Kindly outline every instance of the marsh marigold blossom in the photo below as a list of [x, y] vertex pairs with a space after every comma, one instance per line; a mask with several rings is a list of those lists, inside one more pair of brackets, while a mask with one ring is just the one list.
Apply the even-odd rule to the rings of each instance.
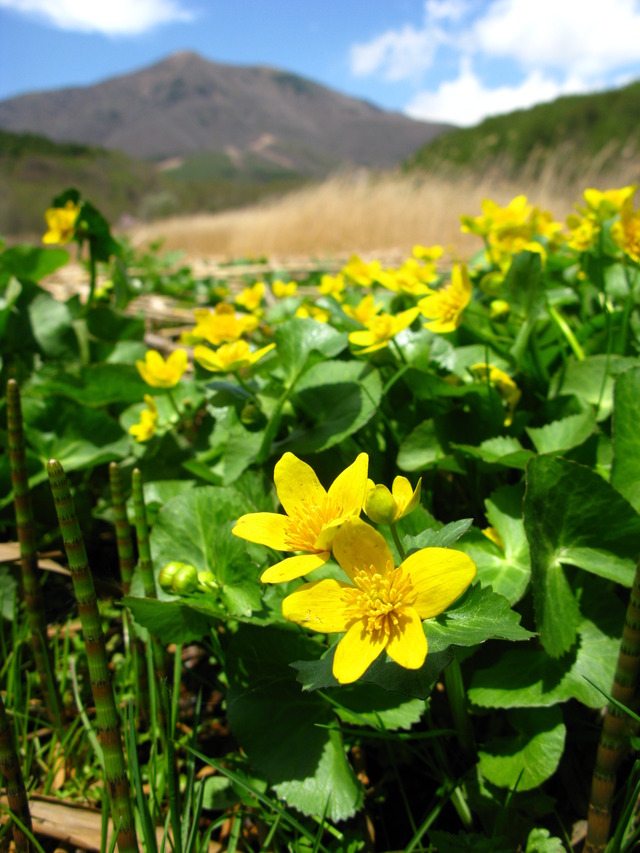
[[129, 429], [130, 434], [139, 442], [143, 442], [149, 440], [155, 433], [157, 428], [158, 412], [154, 399], [150, 395], [144, 394], [144, 400], [147, 407], [141, 411], [139, 423], [132, 425]]
[[418, 307], [423, 316], [431, 321], [425, 324], [426, 328], [438, 333], [446, 333], [456, 330], [461, 323], [463, 312], [471, 300], [472, 288], [467, 268], [464, 264], [455, 264], [452, 269], [451, 280], [447, 285], [422, 298], [418, 303]]
[[140, 374], [145, 382], [152, 387], [171, 388], [176, 386], [187, 369], [188, 357], [185, 350], [178, 349], [171, 353], [166, 361], [158, 351], [148, 349], [144, 361], [136, 360], [136, 365]]
[[48, 229], [42, 238], [43, 243], [48, 244], [58, 244], [63, 245], [67, 243], [74, 237], [76, 224], [80, 211], [80, 207], [69, 200], [64, 207], [54, 207], [50, 208], [45, 211], [45, 218]]
[[367, 489], [368, 455], [362, 452], [352, 464], [340, 474], [326, 492], [311, 467], [288, 451], [275, 465], [274, 480], [278, 497], [286, 514], [263, 512], [244, 515], [237, 522], [231, 532], [241, 538], [283, 551], [298, 551], [307, 553], [287, 558], [267, 569], [260, 578], [264, 582], [281, 582], [303, 576], [326, 563], [330, 557], [332, 543], [338, 527], [347, 519], [360, 514]]
[[245, 308], [250, 312], [257, 313], [259, 310], [266, 291], [266, 286], [264, 282], [258, 281], [252, 286], [243, 289], [235, 298], [235, 303]]
[[275, 347], [275, 342], [253, 352], [244, 339], [222, 345], [215, 350], [203, 345], [199, 345], [194, 348], [193, 357], [203, 368], [212, 372], [231, 373], [249, 367], [255, 363]]
[[611, 237], [618, 247], [633, 260], [637, 263], [640, 263], [640, 208], [634, 213], [631, 197], [622, 204], [620, 216], [620, 220], [612, 225], [611, 232]]
[[351, 343], [363, 348], [358, 351], [357, 355], [373, 352], [388, 346], [389, 342], [401, 331], [410, 326], [419, 313], [418, 308], [412, 308], [395, 315], [381, 313], [372, 317], [366, 324], [367, 329], [350, 333], [348, 338]]
[[251, 314], [238, 314], [232, 304], [224, 302], [216, 304], [214, 311], [206, 309], [195, 309], [194, 314], [196, 322], [194, 329], [182, 335], [180, 341], [186, 345], [191, 345], [197, 341], [205, 340], [214, 346], [240, 339], [243, 335], [253, 331], [260, 325], [257, 317]]
[[351, 583], [328, 579], [305, 584], [283, 600], [282, 610], [284, 618], [324, 634], [346, 632], [336, 648], [333, 664], [333, 675], [342, 684], [355, 682], [384, 650], [400, 666], [416, 670], [425, 663], [428, 647], [421, 620], [439, 615], [469, 586], [476, 574], [476, 566], [466, 553], [444, 548], [426, 548], [411, 554], [396, 568], [391, 551], [381, 534], [360, 519], [346, 520], [336, 534], [333, 545], [334, 555]]
[[489, 384], [495, 388], [507, 406], [507, 414], [504, 421], [504, 426], [510, 426], [512, 422], [514, 410], [521, 397], [521, 392], [511, 377], [503, 371], [493, 365], [485, 363], [478, 363], [471, 366], [470, 370], [477, 379], [481, 381]]
[[295, 281], [291, 281], [285, 282], [279, 279], [272, 281], [271, 288], [273, 296], [280, 300], [295, 295], [298, 288], [298, 283]]

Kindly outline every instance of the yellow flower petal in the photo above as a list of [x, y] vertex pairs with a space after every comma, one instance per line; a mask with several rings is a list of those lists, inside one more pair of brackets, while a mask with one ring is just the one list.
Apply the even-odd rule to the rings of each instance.
[[270, 547], [276, 550], [292, 550], [290, 546], [288, 536], [290, 521], [286, 516], [278, 513], [261, 512], [247, 514], [238, 519], [231, 532], [238, 537]]
[[400, 630], [392, 632], [386, 648], [387, 654], [397, 663], [401, 666], [410, 669], [418, 669], [425, 663], [428, 647], [421, 620], [416, 610], [412, 607], [405, 607], [399, 614]]
[[403, 572], [410, 574], [413, 587], [417, 596], [413, 606], [423, 620], [441, 613], [469, 586], [476, 574], [476, 565], [466, 553], [445, 548], [432, 547], [421, 550], [409, 556], [402, 564]]
[[354, 581], [356, 571], [373, 566], [381, 575], [385, 575], [389, 562], [393, 568], [393, 556], [383, 536], [371, 526], [358, 518], [352, 518], [346, 520], [336, 534], [333, 545], [335, 557], [346, 574]]
[[383, 631], [374, 636], [367, 632], [365, 620], [360, 620], [351, 626], [336, 648], [333, 664], [333, 674], [340, 684], [354, 683], [367, 669], [370, 665], [382, 652], [387, 644], [387, 636]]
[[306, 575], [325, 564], [330, 559], [330, 551], [326, 551], [318, 554], [308, 554], [296, 556], [283, 560], [264, 571], [260, 579], [264, 583], [279, 583], [295, 579]]
[[320, 581], [312, 582], [304, 585], [283, 600], [282, 605], [282, 615], [289, 620], [316, 631], [327, 633], [340, 633], [347, 630], [350, 621], [343, 599], [345, 589], [351, 589], [348, 585], [333, 579], [326, 579]]
[[338, 506], [343, 508], [343, 515], [359, 515], [363, 504], [367, 488], [367, 480], [369, 457], [367, 453], [361, 453], [352, 464], [345, 469], [334, 481], [328, 491], [328, 495]]
[[276, 465], [274, 471], [274, 480], [279, 500], [288, 515], [297, 515], [301, 510], [304, 514], [311, 507], [319, 507], [323, 506], [327, 494], [314, 471], [308, 464], [299, 459], [292, 453], [286, 452]]

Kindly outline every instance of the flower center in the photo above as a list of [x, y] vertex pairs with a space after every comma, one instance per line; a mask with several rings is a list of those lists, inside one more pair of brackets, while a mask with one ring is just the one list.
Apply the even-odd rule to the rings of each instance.
[[319, 553], [329, 548], [318, 549], [315, 544], [324, 527], [333, 520], [341, 518], [344, 513], [343, 507], [327, 495], [321, 506], [310, 504], [304, 505], [304, 511], [288, 516], [289, 521], [286, 539], [289, 549], [293, 551], [302, 551]]
[[375, 571], [375, 567], [364, 568], [356, 573], [354, 579], [355, 588], [345, 591], [343, 598], [349, 618], [353, 622], [364, 618], [368, 633], [378, 637], [383, 634], [389, 637], [393, 630], [398, 628], [402, 617], [402, 609], [412, 605], [416, 598], [410, 576], [405, 574], [401, 568], [394, 568], [389, 562], [384, 576]]
[[391, 316], [387, 315], [382, 315], [371, 318], [369, 328], [376, 339], [380, 341], [385, 340], [393, 336], [393, 320]]

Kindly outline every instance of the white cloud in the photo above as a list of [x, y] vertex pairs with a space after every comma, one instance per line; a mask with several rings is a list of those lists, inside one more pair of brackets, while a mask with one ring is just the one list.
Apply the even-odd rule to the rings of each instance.
[[443, 82], [435, 92], [422, 91], [416, 94], [404, 111], [413, 118], [453, 123], [462, 126], [472, 126], [489, 116], [529, 107], [541, 102], [552, 100], [561, 95], [588, 91], [592, 88], [583, 79], [572, 77], [560, 84], [545, 76], [539, 71], [533, 71], [518, 85], [504, 85], [493, 88], [487, 88], [472, 70], [470, 60], [467, 56], [462, 61], [459, 76], [455, 80]]
[[39, 18], [60, 29], [84, 32], [97, 32], [111, 36], [138, 35], [158, 25], [172, 22], [192, 20], [193, 15], [181, 6], [180, 0], [112, 0], [0, 0], [0, 6], [21, 13]]
[[472, 38], [477, 50], [491, 57], [508, 57], [530, 68], [558, 69], [581, 75], [597, 75], [621, 68], [630, 63], [637, 64], [640, 58], [640, 0], [535, 0], [495, 0], [484, 16], [478, 19], [472, 29]]
[[366, 76], [380, 72], [385, 79], [392, 81], [408, 78], [428, 68], [432, 63], [437, 43], [437, 37], [426, 30], [417, 30], [408, 24], [400, 30], [387, 32], [365, 44], [356, 44], [351, 47], [350, 56], [352, 73], [356, 76]]

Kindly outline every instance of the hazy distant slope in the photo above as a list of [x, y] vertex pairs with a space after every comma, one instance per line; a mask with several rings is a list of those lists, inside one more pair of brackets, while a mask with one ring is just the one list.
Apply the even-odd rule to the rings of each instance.
[[449, 126], [415, 121], [400, 114], [387, 112], [363, 101], [351, 98], [301, 77], [275, 69], [260, 67], [239, 67], [213, 63], [193, 53], [180, 53], [141, 71], [117, 77], [95, 85], [25, 95], [0, 102], [0, 127], [12, 131], [40, 133], [58, 141], [82, 142], [120, 150], [139, 158], [157, 160], [188, 155], [203, 151], [224, 151], [240, 165], [245, 157], [256, 157], [285, 169], [308, 174], [322, 174], [343, 163], [379, 167], [393, 166], [443, 131]]
[[640, 180], [640, 81], [621, 88], [601, 93], [560, 98], [552, 102], [490, 118], [473, 127], [455, 130], [427, 144], [406, 161], [406, 169], [447, 171], [471, 168], [484, 171], [499, 170], [503, 177], [517, 179], [525, 170], [532, 178], [544, 174], [551, 179], [554, 172], [566, 182], [577, 182], [597, 174], [619, 174], [621, 180]]

